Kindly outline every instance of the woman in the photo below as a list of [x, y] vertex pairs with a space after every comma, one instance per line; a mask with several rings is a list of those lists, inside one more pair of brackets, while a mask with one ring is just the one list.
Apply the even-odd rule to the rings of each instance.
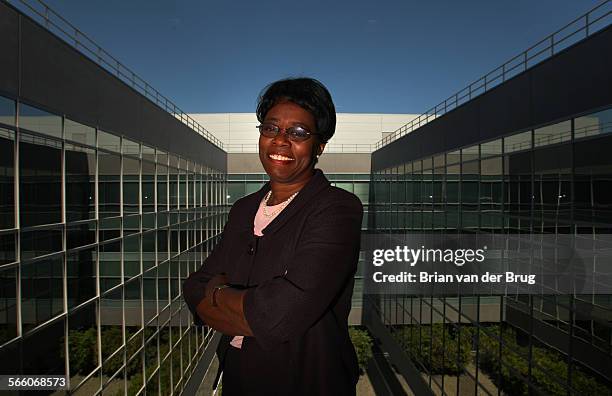
[[256, 116], [260, 122], [259, 157], [270, 180], [260, 191], [240, 199], [232, 207], [221, 240], [201, 268], [187, 279], [183, 287], [184, 296], [199, 325], [203, 323], [224, 334], [217, 352], [223, 367], [223, 395], [354, 395], [358, 372], [356, 356], [348, 334], [348, 318], [359, 251], [362, 205], [356, 196], [331, 185], [322, 172], [314, 167], [327, 142], [335, 132], [335, 110], [330, 94], [320, 82], [305, 77], [278, 81], [269, 85], [259, 99]]

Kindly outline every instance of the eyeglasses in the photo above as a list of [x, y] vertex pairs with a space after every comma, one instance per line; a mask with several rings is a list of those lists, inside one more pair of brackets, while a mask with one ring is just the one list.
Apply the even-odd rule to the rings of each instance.
[[290, 141], [299, 142], [304, 141], [310, 138], [311, 135], [318, 135], [317, 133], [313, 133], [300, 126], [295, 126], [283, 129], [273, 124], [265, 123], [255, 127], [259, 129], [261, 135], [271, 138], [277, 137], [283, 130], [287, 137]]

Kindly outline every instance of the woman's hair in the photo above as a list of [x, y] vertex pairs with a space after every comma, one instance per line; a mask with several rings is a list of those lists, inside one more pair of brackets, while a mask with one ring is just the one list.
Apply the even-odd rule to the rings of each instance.
[[258, 100], [256, 114], [259, 122], [263, 122], [269, 110], [275, 105], [283, 101], [289, 101], [298, 105], [311, 113], [316, 121], [317, 131], [319, 139], [322, 143], [326, 143], [335, 134], [336, 118], [335, 107], [329, 92], [322, 83], [315, 79], [311, 78], [289, 78], [274, 82], [265, 87], [260, 94]]

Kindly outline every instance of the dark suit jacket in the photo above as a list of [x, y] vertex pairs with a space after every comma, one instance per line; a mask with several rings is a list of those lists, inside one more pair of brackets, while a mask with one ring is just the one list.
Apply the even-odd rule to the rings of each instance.
[[[224, 395], [227, 377], [238, 378], [245, 385], [239, 393], [248, 394], [337, 395], [354, 394], [358, 375], [357, 359], [349, 337], [347, 324], [356, 269], [359, 256], [360, 232], [363, 209], [359, 199], [353, 194], [332, 186], [321, 171], [317, 170], [315, 175], [296, 197], [263, 231], [263, 236], [257, 238], [253, 233], [253, 221], [259, 205], [269, 188], [268, 183], [259, 191], [241, 199], [233, 205], [221, 239], [200, 270], [192, 274], [184, 283], [183, 292], [188, 305], [192, 312], [203, 297], [204, 284], [216, 273], [226, 272], [230, 283], [248, 288], [244, 302], [245, 316], [255, 337], [245, 337], [241, 350], [231, 350], [230, 357], [241, 361], [224, 365], [238, 372], [224, 374]], [[223, 337], [219, 350], [223, 358], [230, 337]]]

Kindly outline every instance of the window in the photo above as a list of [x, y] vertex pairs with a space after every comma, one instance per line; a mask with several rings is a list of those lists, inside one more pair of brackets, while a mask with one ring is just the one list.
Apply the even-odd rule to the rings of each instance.
[[63, 257], [59, 256], [54, 258], [49, 258], [34, 262], [21, 265], [21, 295], [22, 325], [25, 332], [44, 322], [63, 311], [63, 278], [62, 267]]
[[504, 138], [504, 149], [505, 153], [509, 153], [522, 150], [529, 149], [532, 147], [532, 138], [531, 131], [525, 132], [510, 136]]
[[55, 140], [42, 138], [23, 133], [21, 135], [19, 163], [20, 161], [20, 218], [22, 226], [31, 226], [45, 224], [58, 223], [62, 221], [61, 210], [61, 191], [62, 187], [61, 166], [61, 143]]
[[155, 211], [155, 164], [147, 161], [142, 161], [142, 194], [141, 192], [142, 200], [142, 209], [143, 213], [150, 213]]
[[119, 155], [107, 152], [99, 151], [98, 155], [99, 173], [99, 183], [98, 187], [99, 195], [99, 218], [119, 216], [121, 212], [120, 211], [121, 200], [120, 195], [120, 179], [121, 159]]
[[62, 119], [60, 116], [46, 112], [42, 110], [20, 103], [19, 120], [19, 127], [21, 128], [51, 136], [61, 139], [62, 137]]
[[139, 207], [140, 189], [139, 185], [140, 165], [140, 160], [124, 156], [123, 161], [123, 210], [124, 214], [139, 213]]
[[16, 277], [16, 268], [8, 268], [6, 269], [0, 270], [0, 345], [17, 336], [17, 328], [16, 291], [17, 280]]
[[574, 135], [575, 139], [602, 134], [608, 133], [612, 132], [612, 108], [606, 110], [580, 117], [574, 119], [574, 126], [575, 130]]
[[462, 154], [462, 161], [467, 161], [477, 159], [479, 158], [479, 145], [473, 145], [475, 146], [468, 147], [461, 150]]
[[0, 123], [6, 124], [11, 126], [15, 126], [15, 101], [4, 97], [0, 96]]
[[95, 218], [95, 165], [96, 167], [95, 152], [91, 149], [86, 148], [79, 146], [73, 145], [66, 143], [65, 148], [66, 195], [65, 193], [66, 207], [66, 222], [81, 220], [91, 219]]
[[97, 293], [96, 288], [97, 277], [96, 270], [96, 248], [90, 248], [68, 254], [67, 259], [67, 297], [68, 307], [72, 308], [96, 296]]
[[120, 152], [120, 145], [121, 141], [120, 137], [100, 130], [98, 132], [98, 148], [114, 152]]
[[567, 120], [559, 123], [539, 128], [534, 130], [534, 146], [538, 147], [558, 143], [571, 140], [571, 121]]
[[101, 294], [102, 293], [121, 283], [121, 241], [117, 241], [110, 243], [100, 245], [99, 250], [99, 263], [100, 285]]
[[136, 142], [130, 140], [126, 138], [123, 138], [122, 143], [122, 153], [125, 154], [135, 157], [139, 157], [140, 155], [140, 144]]
[[14, 227], [15, 219], [14, 196], [14, 145], [15, 135], [13, 131], [2, 128], [0, 128], [0, 229], [9, 229]]
[[496, 140], [484, 143], [483, 142], [480, 146], [481, 154], [481, 158], [486, 158], [492, 156], [501, 155], [502, 153], [502, 139], [498, 139]]
[[76, 122], [66, 118], [64, 125], [64, 135], [66, 140], [72, 141], [78, 143], [84, 144], [90, 146], [95, 146], [96, 136], [94, 128], [84, 125], [80, 124]]

